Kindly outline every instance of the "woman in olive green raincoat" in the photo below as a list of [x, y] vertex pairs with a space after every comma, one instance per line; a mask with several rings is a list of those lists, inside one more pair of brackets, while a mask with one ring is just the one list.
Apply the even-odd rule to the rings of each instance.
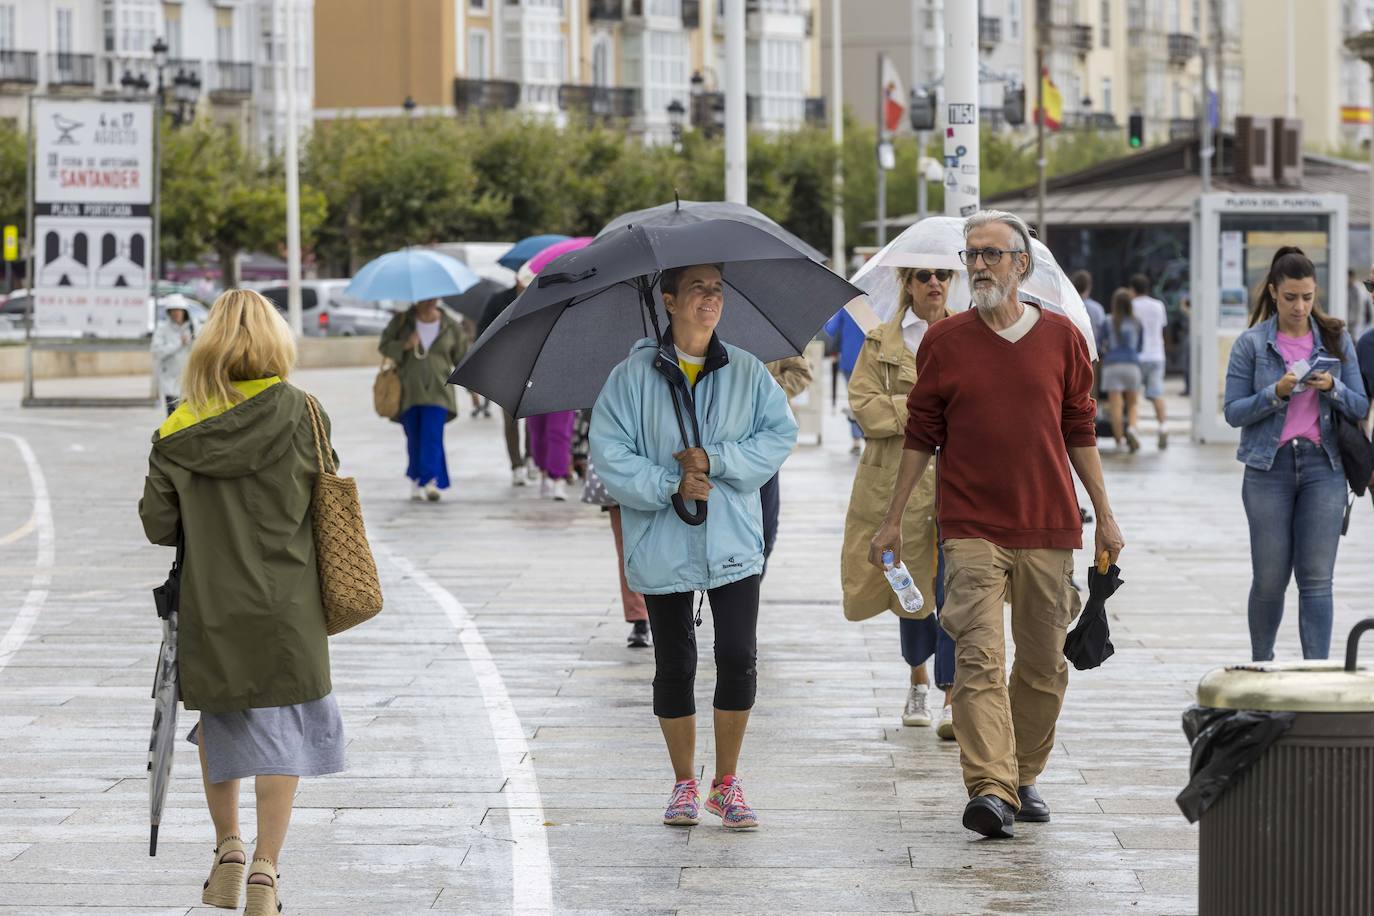
[[[865, 445], [855, 477], [846, 519], [841, 569], [845, 617], [862, 621], [888, 610], [898, 616], [903, 657], [911, 668], [911, 678], [902, 718], [904, 726], [932, 725], [926, 660], [936, 657], [936, 682], [948, 698], [953, 679], [953, 643], [940, 628], [932, 613], [942, 595], [935, 507], [935, 467], [930, 468], [918, 484], [903, 517], [903, 560], [926, 601], [918, 615], [906, 612], [882, 573], [867, 561], [872, 531], [885, 517], [902, 454], [907, 416], [907, 398], [916, 380], [916, 348], [928, 325], [950, 315], [947, 300], [952, 271], [899, 267], [899, 308], [892, 319], [867, 334], [848, 385], [850, 408], [864, 435]], [[954, 737], [950, 707], [946, 702], [937, 730], [941, 738]]]
[[448, 379], [467, 351], [470, 340], [461, 323], [440, 307], [437, 298], [418, 303], [393, 318], [382, 334], [378, 351], [397, 368], [402, 390], [401, 409], [394, 419], [403, 426], [407, 438], [408, 458], [407, 475], [412, 483], [412, 499], [438, 501], [442, 490], [450, 486], [443, 440], [444, 425], [457, 417], [456, 398]]
[[[202, 903], [235, 909], [248, 871], [246, 916], [277, 914], [277, 867], [299, 778], [342, 771], [345, 741], [339, 709], [332, 694], [327, 638], [309, 509], [319, 465], [304, 392], [284, 382], [297, 357], [293, 335], [273, 305], [254, 291], [229, 290], [218, 298], [190, 353], [182, 387], [182, 403], [154, 435], [140, 514], [149, 541], [171, 547], [184, 537], [185, 559], [181, 580], [178, 643], [180, 692], [185, 708], [202, 712], [188, 739], [199, 745], [206, 797], [217, 838], [212, 871], [202, 890]], [[257, 838], [250, 864], [240, 835], [238, 816], [239, 779], [256, 776]]]

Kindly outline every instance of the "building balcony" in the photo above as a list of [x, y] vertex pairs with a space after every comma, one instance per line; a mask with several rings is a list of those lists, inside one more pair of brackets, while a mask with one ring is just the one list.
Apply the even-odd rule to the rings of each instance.
[[454, 106], [459, 112], [474, 111], [508, 110], [516, 108], [521, 99], [521, 86], [514, 81], [500, 80], [487, 80], [455, 79], [454, 84]]
[[1194, 137], [1197, 135], [1198, 121], [1192, 118], [1173, 118], [1168, 121], [1169, 129], [1169, 137], [1170, 141]]
[[7, 86], [24, 90], [37, 84], [38, 80], [38, 67], [37, 52], [31, 51], [0, 50], [0, 90]]
[[1066, 114], [1066, 126], [1077, 129], [1106, 131], [1118, 129], [1118, 125], [1113, 114], [1109, 112], [1080, 111]]
[[96, 57], [92, 54], [80, 54], [57, 52], [49, 54], [49, 85], [57, 88], [72, 87], [94, 87], [96, 82]]
[[981, 49], [989, 51], [994, 49], [1002, 41], [1002, 19], [995, 17], [979, 16], [979, 44]]
[[1094, 31], [1092, 25], [1078, 24], [1067, 26], [1068, 40], [1069, 46], [1080, 54], [1086, 54], [1092, 51], [1094, 46]]
[[558, 107], [564, 111], [581, 112], [591, 121], [606, 121], [631, 119], [638, 113], [640, 95], [638, 89], [570, 84], [563, 84], [558, 91]]
[[[725, 96], [723, 92], [703, 92], [692, 95], [689, 109], [691, 126], [702, 131], [709, 136], [722, 132], [725, 124]], [[752, 125], [758, 121], [761, 101], [757, 95], [747, 95], [746, 100], [746, 121]], [[822, 105], [822, 119], [824, 116], [824, 99], [815, 99]], [[810, 104], [812, 100], [808, 100], [807, 113], [811, 111]]]
[[682, 12], [682, 20], [683, 28], [690, 30], [700, 28], [701, 20], [701, 0], [682, 0], [681, 4]]
[[242, 101], [251, 97], [253, 89], [253, 65], [248, 62], [224, 61], [215, 61], [210, 64], [211, 79], [209, 89], [211, 100], [218, 103], [230, 103]]
[[624, 19], [625, 13], [625, 0], [588, 0], [588, 11], [589, 19], [593, 21], [620, 21]]
[[1171, 33], [1167, 36], [1168, 56], [1170, 64], [1177, 66], [1186, 66], [1188, 62], [1198, 54], [1199, 44], [1197, 37], [1186, 33]]

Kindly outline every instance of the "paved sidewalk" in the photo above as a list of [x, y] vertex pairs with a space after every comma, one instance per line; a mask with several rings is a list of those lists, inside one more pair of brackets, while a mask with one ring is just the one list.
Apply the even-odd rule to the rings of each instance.
[[[892, 617], [851, 625], [839, 613], [838, 552], [853, 467], [841, 418], [828, 414], [825, 446], [800, 449], [784, 469], [782, 533], [762, 599], [759, 696], [741, 771], [764, 828], [730, 835], [710, 816], [690, 831], [657, 824], [672, 778], [650, 706], [651, 652], [626, 650], [607, 519], [589, 506], [539, 502], [536, 487], [511, 492], [498, 419], [460, 419], [448, 429], [456, 490], [437, 506], [408, 502], [400, 429], [371, 415], [370, 371], [326, 370], [299, 374], [332, 414], [344, 472], [358, 476], [383, 575], [388, 607], [379, 620], [333, 641], [335, 685], [350, 737], [348, 774], [304, 782], [282, 866], [286, 912], [372, 916], [434, 912], [807, 913], [1186, 913], [1194, 911], [1196, 836], [1171, 801], [1186, 780], [1187, 751], [1178, 720], [1200, 675], [1217, 663], [1249, 657], [1244, 608], [1249, 575], [1239, 467], [1228, 448], [1193, 448], [1178, 434], [1168, 452], [1106, 457], [1111, 492], [1128, 541], [1122, 591], [1111, 607], [1117, 655], [1096, 672], [1074, 673], [1055, 751], [1041, 787], [1055, 814], [1051, 825], [1022, 825], [1014, 842], [982, 843], [958, 826], [963, 799], [955, 747], [926, 730], [899, 727], [906, 677]], [[197, 906], [213, 843], [192, 746], [180, 748], [159, 857], [148, 858], [145, 758], [157, 626], [147, 591], [164, 577], [171, 551], [146, 546], [135, 512], [155, 410], [20, 411], [16, 385], [0, 390], [0, 812], [0, 915], [217, 913]], [[1337, 642], [1364, 610], [1357, 602], [1374, 591], [1374, 515], [1366, 501], [1358, 508], [1337, 569]], [[47, 530], [21, 454], [30, 447], [49, 491], [54, 552], [42, 563]], [[1291, 598], [1280, 657], [1296, 655], [1295, 599]], [[704, 659], [698, 705], [708, 710], [714, 672]], [[711, 772], [711, 739], [702, 733], [699, 765]]]

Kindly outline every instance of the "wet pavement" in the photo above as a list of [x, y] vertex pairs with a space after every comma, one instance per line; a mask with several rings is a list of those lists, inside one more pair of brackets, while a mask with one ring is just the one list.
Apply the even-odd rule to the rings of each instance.
[[[536, 487], [511, 489], [498, 420], [462, 418], [449, 427], [448, 453], [456, 487], [437, 505], [409, 502], [400, 429], [371, 414], [370, 370], [323, 370], [298, 375], [332, 415], [344, 473], [358, 477], [387, 597], [382, 617], [333, 641], [334, 683], [350, 737], [347, 774], [303, 781], [281, 871], [286, 912], [372, 916], [428, 912], [815, 913], [1187, 913], [1195, 911], [1196, 837], [1172, 801], [1186, 780], [1188, 750], [1178, 720], [1200, 675], [1219, 663], [1248, 659], [1245, 604], [1250, 572], [1238, 466], [1229, 447], [1192, 447], [1180, 422], [1168, 452], [1157, 451], [1150, 421], [1140, 455], [1104, 455], [1112, 497], [1129, 545], [1121, 563], [1126, 584], [1110, 606], [1117, 654], [1101, 670], [1073, 673], [1056, 747], [1040, 786], [1055, 815], [1049, 825], [1020, 825], [1014, 842], [984, 842], [962, 829], [957, 748], [928, 729], [899, 726], [906, 680], [893, 617], [848, 624], [839, 608], [838, 555], [853, 467], [842, 418], [827, 408], [824, 445], [800, 447], [784, 469], [782, 532], [762, 595], [759, 695], [740, 771], [764, 827], [730, 834], [708, 815], [696, 829], [666, 828], [657, 823], [673, 779], [650, 706], [651, 652], [626, 649], [608, 521], [595, 507], [539, 501]], [[181, 743], [158, 858], [147, 857], [146, 749], [158, 628], [148, 591], [164, 577], [172, 552], [146, 545], [136, 514], [155, 409], [20, 410], [17, 385], [0, 386], [0, 843], [0, 914], [163, 916], [217, 912], [197, 905], [213, 841], [192, 746]], [[1337, 648], [1374, 588], [1374, 510], [1359, 504], [1336, 570]], [[1296, 598], [1291, 593], [1279, 657], [1297, 655]], [[703, 660], [697, 704], [708, 709], [714, 673]], [[703, 729], [698, 764], [710, 776], [712, 741]], [[244, 791], [244, 835], [252, 837], [251, 791]]]

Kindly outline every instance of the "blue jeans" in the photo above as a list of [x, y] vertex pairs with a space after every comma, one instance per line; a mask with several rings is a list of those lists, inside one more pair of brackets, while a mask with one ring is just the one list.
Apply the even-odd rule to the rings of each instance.
[[920, 620], [905, 618], [899, 618], [899, 626], [902, 655], [907, 665], [913, 668], [921, 666], [933, 655], [935, 659], [934, 681], [937, 688], [947, 691], [953, 687], [955, 668], [955, 642], [939, 624], [938, 615], [944, 604], [944, 555], [941, 549], [938, 553], [935, 590], [936, 613]]
[[1343, 468], [1333, 468], [1325, 449], [1307, 440], [1297, 439], [1280, 446], [1269, 471], [1246, 467], [1242, 493], [1249, 526], [1253, 577], [1248, 609], [1253, 661], [1268, 661], [1274, 659], [1274, 645], [1284, 610], [1284, 597], [1290, 578], [1296, 573], [1299, 593], [1299, 631], [1304, 659], [1326, 659], [1329, 654], [1333, 616], [1332, 579], [1345, 508], [1346, 486]]
[[400, 421], [405, 431], [407, 442], [408, 459], [407, 476], [419, 486], [434, 482], [439, 489], [446, 489], [450, 486], [443, 440], [444, 427], [449, 415], [445, 407], [430, 405], [417, 405], [410, 408], [401, 416]]

